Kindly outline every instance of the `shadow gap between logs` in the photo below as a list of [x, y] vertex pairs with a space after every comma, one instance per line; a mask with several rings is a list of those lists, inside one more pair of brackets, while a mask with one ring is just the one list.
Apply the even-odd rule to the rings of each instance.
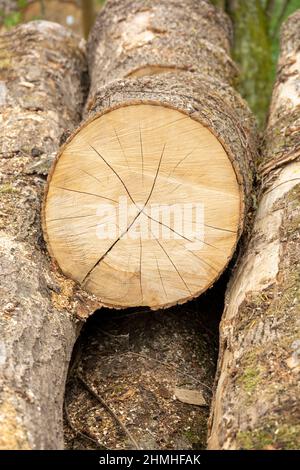
[[102, 309], [95, 312], [86, 323], [74, 347], [65, 393], [64, 422], [65, 449], [107, 449], [126, 450], [131, 449], [158, 450], [165, 449], [198, 450], [206, 448], [207, 423], [218, 354], [218, 328], [224, 305], [224, 296], [229, 274], [229, 269], [213, 287], [196, 300], [166, 310], [152, 311], [141, 307], [123, 310]]

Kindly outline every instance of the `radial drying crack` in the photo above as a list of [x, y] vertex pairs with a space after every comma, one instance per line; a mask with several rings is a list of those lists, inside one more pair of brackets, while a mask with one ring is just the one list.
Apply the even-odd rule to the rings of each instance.
[[193, 153], [195, 149], [194, 149], [191, 151], [180, 160], [174, 167], [170, 172], [168, 175], [168, 178], [172, 175], [178, 166], [184, 161]]
[[141, 213], [141, 210], [135, 217], [124, 232], [118, 237], [108, 249], [99, 259], [86, 274], [83, 279], [82, 278], [81, 284], [84, 284], [91, 273], [101, 262], [108, 254], [112, 249], [118, 242], [130, 229], [137, 219]]
[[203, 263], [209, 267], [213, 270], [218, 274], [220, 272], [209, 263], [198, 256], [191, 250], [187, 250]]
[[212, 248], [219, 250], [219, 248], [204, 241], [196, 238], [195, 240], [191, 240], [173, 229], [166, 224], [156, 219], [144, 212], [144, 208], [142, 211], [144, 215], [148, 216], [147, 217], [160, 225], [161, 225], [167, 228], [174, 233], [189, 242], [192, 243], [195, 241], [198, 241]]
[[154, 178], [152, 186], [150, 192], [142, 210], [144, 210], [149, 201], [152, 196], [157, 179], [159, 172], [162, 160], [165, 150], [166, 144], [164, 144], [160, 158], [156, 173]]
[[98, 182], [99, 183], [101, 184], [102, 183], [96, 176], [91, 174], [85, 170], [81, 169], [78, 170], [87, 175]]
[[[159, 173], [166, 146], [166, 144], [164, 144], [160, 157], [158, 165], [151, 189], [142, 209], [140, 209], [132, 197], [127, 187], [122, 179], [114, 169], [105, 159], [98, 150], [96, 150], [93, 146], [89, 144], [89, 145], [94, 151], [105, 163], [117, 177], [123, 186], [128, 195], [130, 199], [139, 211], [133, 220], [129, 225], [125, 231], [121, 234], [98, 260], [86, 274], [80, 283], [84, 284], [92, 272], [103, 260], [123, 236], [127, 233], [138, 218], [142, 213], [148, 217], [148, 218], [165, 227], [182, 238], [192, 243], [193, 241], [181, 234], [162, 222], [155, 219], [144, 212], [145, 209], [152, 196]], [[191, 292], [178, 270], [176, 266], [173, 262], [164, 248], [159, 242], [157, 238], [154, 237], [161, 247], [167, 256], [180, 277], [185, 286], [191, 295]], [[218, 249], [217, 247], [208, 243], [203, 240], [199, 240], [195, 239], [201, 242], [208, 246], [213, 248]], [[143, 152], [142, 147], [142, 142], [141, 129], [140, 131], [141, 152]], [[121, 149], [123, 150], [119, 137], [116, 132], [117, 138], [119, 142]], [[215, 269], [207, 263], [206, 263], [211, 269]], [[213, 228], [221, 230], [223, 229], [210, 226]], [[143, 298], [142, 285], [141, 286], [141, 292]], [[187, 158], [188, 153], [183, 159]], [[141, 266], [140, 268], [140, 276], [141, 274]], [[139, 283], [141, 284], [141, 278]], [[205, 262], [199, 258], [198, 259]]]
[[140, 286], [142, 298], [142, 303], [144, 299], [143, 293], [142, 280], [142, 243], [141, 234], [140, 236]]
[[93, 214], [83, 215], [74, 216], [60, 217], [62, 218], [48, 219], [47, 223], [48, 222], [51, 222], [65, 220], [81, 218], [94, 217], [96, 217], [95, 216], [94, 212]]

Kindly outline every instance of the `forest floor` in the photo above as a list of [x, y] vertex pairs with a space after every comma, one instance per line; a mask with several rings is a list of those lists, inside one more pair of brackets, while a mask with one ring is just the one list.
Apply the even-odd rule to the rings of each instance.
[[218, 350], [218, 325], [223, 306], [224, 279], [199, 299], [184, 305], [156, 312], [134, 309], [119, 311], [103, 309], [95, 313], [87, 323], [81, 334], [74, 350], [65, 397], [65, 445], [67, 449], [95, 449], [103, 448], [124, 450], [137, 448], [146, 449], [203, 449], [206, 445], [207, 424]]

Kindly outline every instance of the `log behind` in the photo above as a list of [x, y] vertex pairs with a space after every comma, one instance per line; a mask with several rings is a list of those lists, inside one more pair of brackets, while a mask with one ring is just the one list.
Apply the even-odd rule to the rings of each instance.
[[299, 413], [300, 343], [299, 338], [300, 304], [300, 165], [300, 90], [300, 12], [298, 11], [287, 20], [281, 31], [281, 52], [265, 138], [260, 169], [262, 192], [254, 227], [248, 247], [239, 261], [227, 293], [227, 301], [221, 324], [221, 336], [217, 383], [212, 412], [209, 445], [209, 449], [298, 449], [300, 440]]

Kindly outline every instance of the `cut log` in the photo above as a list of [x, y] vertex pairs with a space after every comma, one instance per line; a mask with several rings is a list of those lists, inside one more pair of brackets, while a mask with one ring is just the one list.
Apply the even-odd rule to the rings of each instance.
[[221, 274], [231, 258], [242, 230], [250, 200], [251, 180], [251, 163], [256, 146], [253, 120], [246, 105], [230, 86], [235, 69], [227, 54], [230, 41], [230, 28], [226, 17], [205, 1], [140, 1], [108, 1], [98, 18], [89, 42], [89, 60], [91, 76], [91, 87], [84, 121], [62, 148], [49, 177], [43, 217], [44, 234], [50, 254], [64, 273], [89, 292], [96, 295], [102, 305], [119, 308], [144, 305], [156, 309], [187, 301], [209, 288]]
[[22, 25], [0, 36], [0, 121], [1, 176], [0, 185], [0, 274], [1, 278], [0, 331], [0, 449], [55, 449], [63, 447], [62, 430], [62, 407], [66, 374], [71, 353], [80, 325], [75, 316], [93, 311], [92, 301], [69, 280], [64, 279], [56, 270], [49, 268], [50, 264], [43, 244], [40, 223], [40, 205], [46, 175], [64, 130], [73, 128], [79, 121], [85, 94], [83, 78], [86, 68], [84, 45], [81, 40], [57, 24], [41, 21]]
[[300, 441], [299, 410], [300, 346], [299, 334], [300, 314], [300, 146], [300, 95], [299, 91], [300, 69], [300, 11], [288, 19], [281, 32], [281, 50], [276, 83], [274, 88], [260, 171], [262, 179], [262, 197], [260, 201], [253, 231], [248, 247], [240, 260], [228, 290], [226, 306], [221, 325], [221, 338], [216, 390], [212, 412], [209, 445], [209, 449], [298, 449]]
[[197, 307], [184, 305], [172, 308], [165, 312], [141, 312], [123, 313], [103, 309], [95, 314], [88, 322], [79, 340], [79, 346], [66, 391], [66, 416], [65, 427], [66, 449], [96, 448], [103, 447], [119, 450], [132, 449], [202, 449], [206, 447], [207, 422], [216, 362], [217, 333], [216, 311], [218, 307], [213, 303], [217, 291], [213, 289], [197, 303]]

